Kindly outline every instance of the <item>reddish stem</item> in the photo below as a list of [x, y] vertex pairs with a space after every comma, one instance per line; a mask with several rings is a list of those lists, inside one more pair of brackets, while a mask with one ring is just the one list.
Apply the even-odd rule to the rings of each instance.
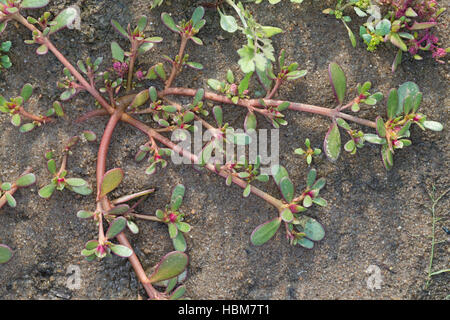
[[181, 42], [179, 50], [178, 57], [179, 61], [177, 62], [178, 61], [173, 62], [171, 73], [165, 85], [165, 89], [171, 88], [170, 87], [177, 74], [180, 70], [182, 63], [184, 52], [188, 40], [189, 39], [182, 34], [181, 35]]
[[[13, 183], [10, 190], [8, 191], [7, 192], [12, 195], [17, 191], [18, 187], [15, 183]], [[6, 196], [5, 194], [1, 197], [0, 198], [0, 208], [2, 208], [7, 202]], [[25, 171], [21, 174], [21, 176], [32, 172], [34, 170], [30, 167], [27, 167]]]
[[20, 107], [18, 111], [19, 111], [20, 115], [31, 120], [41, 123], [48, 123], [53, 121], [54, 120], [50, 118], [45, 116], [38, 116], [28, 112], [22, 107]]
[[266, 95], [266, 99], [271, 99], [276, 93], [282, 83], [282, 80], [278, 78], [277, 77], [275, 85], [271, 91], [271, 92]]

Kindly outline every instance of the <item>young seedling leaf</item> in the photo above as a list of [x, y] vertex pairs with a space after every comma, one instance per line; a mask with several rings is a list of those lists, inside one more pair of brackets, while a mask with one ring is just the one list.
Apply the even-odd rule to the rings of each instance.
[[115, 168], [106, 172], [102, 180], [100, 192], [100, 197], [101, 197], [112, 191], [117, 188], [119, 184], [120, 184], [124, 176], [124, 171], [120, 168]]
[[185, 270], [188, 263], [188, 258], [186, 254], [178, 251], [174, 251], [169, 253], [165, 256], [162, 259], [157, 265], [153, 274], [149, 277], [149, 281], [152, 283], [170, 279], [179, 275]]
[[113, 220], [108, 229], [106, 233], [106, 237], [109, 239], [112, 239], [124, 230], [127, 224], [127, 222], [126, 218], [122, 217], [119, 217], [114, 220]]
[[338, 64], [333, 62], [334, 63], [330, 63], [329, 68], [329, 78], [335, 97], [339, 104], [342, 104], [345, 97], [346, 89], [346, 77], [342, 69]]
[[338, 159], [341, 149], [341, 139], [339, 129], [336, 123], [332, 123], [326, 135], [324, 142], [324, 146], [323, 148], [328, 159], [332, 161], [336, 161]]
[[265, 243], [273, 237], [279, 228], [281, 224], [281, 218], [277, 217], [264, 223], [259, 226], [252, 232], [251, 237], [251, 242], [255, 245], [261, 245]]

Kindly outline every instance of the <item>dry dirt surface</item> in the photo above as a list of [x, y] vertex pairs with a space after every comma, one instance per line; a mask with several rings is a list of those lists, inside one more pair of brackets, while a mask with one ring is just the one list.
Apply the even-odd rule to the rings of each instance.
[[[309, 213], [323, 224], [327, 236], [311, 250], [289, 246], [281, 229], [271, 241], [259, 247], [250, 244], [250, 234], [255, 227], [277, 214], [273, 207], [253, 195], [244, 199], [238, 186], [227, 187], [223, 179], [211, 173], [196, 170], [190, 165], [170, 165], [151, 176], [144, 174], [145, 164], [134, 162], [134, 154], [147, 139], [136, 129], [121, 123], [113, 134], [107, 162], [107, 168], [123, 167], [126, 178], [113, 195], [117, 196], [154, 186], [158, 190], [139, 206], [139, 212], [150, 214], [169, 203], [171, 189], [180, 182], [187, 187], [182, 209], [193, 228], [187, 237], [189, 260], [186, 297], [197, 299], [442, 299], [449, 295], [449, 273], [435, 276], [429, 288], [425, 288], [431, 245], [431, 217], [428, 208], [431, 204], [426, 191], [434, 185], [439, 193], [449, 187], [448, 107], [450, 103], [448, 64], [440, 65], [427, 54], [422, 62], [406, 57], [396, 73], [389, 72], [395, 51], [387, 45], [370, 54], [358, 38], [357, 48], [352, 48], [344, 26], [338, 21], [321, 13], [332, 2], [306, 0], [299, 6], [288, 1], [272, 6], [267, 3], [251, 6], [253, 14], [262, 24], [281, 27], [285, 32], [273, 38], [276, 52], [285, 47], [289, 62], [298, 62], [309, 75], [281, 88], [278, 98], [333, 108], [335, 100], [328, 82], [327, 67], [333, 61], [339, 63], [347, 75], [349, 89], [369, 79], [377, 90], [385, 93], [406, 81], [415, 81], [424, 94], [422, 110], [428, 117], [444, 124], [443, 132], [423, 132], [416, 127], [412, 131], [413, 146], [395, 153], [395, 167], [387, 173], [380, 159], [378, 147], [370, 144], [351, 156], [344, 152], [335, 164], [322, 157], [313, 163], [319, 176], [327, 178], [327, 184], [320, 194], [329, 202], [326, 208], [310, 208]], [[0, 266], [0, 299], [136, 299], [145, 294], [127, 260], [117, 257], [89, 263], [79, 254], [86, 242], [96, 237], [96, 228], [92, 222], [78, 219], [75, 212], [82, 209], [94, 210], [95, 196], [79, 196], [70, 192], [59, 192], [46, 202], [36, 192], [51, 179], [42, 153], [53, 148], [59, 156], [64, 142], [87, 129], [101, 135], [108, 119], [98, 118], [76, 125], [73, 120], [95, 107], [93, 98], [83, 93], [64, 105], [66, 117], [22, 135], [3, 114], [0, 118], [0, 177], [5, 182], [17, 177], [29, 164], [35, 169], [37, 185], [16, 192], [17, 208], [3, 207], [0, 212], [0, 242], [13, 248], [14, 256], [10, 262]], [[169, 12], [177, 19], [189, 18], [199, 1], [167, 1], [160, 7], [150, 12], [148, 1], [52, 0], [47, 9], [54, 14], [69, 5], [78, 5], [81, 10], [81, 30], [63, 30], [53, 37], [54, 43], [72, 63], [88, 57], [104, 57], [103, 66], [111, 63], [110, 42], [117, 41], [125, 48], [125, 40], [111, 27], [110, 20], [115, 19], [124, 25], [145, 13], [149, 18], [148, 34], [164, 37], [164, 41], [143, 57], [137, 66], [144, 69], [162, 60], [163, 53], [173, 57], [178, 51], [178, 38], [160, 22], [161, 12]], [[11, 22], [0, 41], [12, 40], [11, 56], [13, 67], [0, 75], [0, 94], [9, 97], [18, 95], [23, 84], [30, 83], [36, 87], [29, 109], [42, 115], [61, 94], [55, 83], [62, 77], [62, 66], [52, 54], [40, 56], [35, 55], [36, 46], [23, 44], [32, 35], [24, 28]], [[240, 77], [237, 51], [246, 40], [239, 34], [228, 34], [220, 29], [218, 13], [213, 10], [206, 10], [207, 25], [199, 32], [205, 46], [188, 45], [187, 51], [193, 59], [205, 65], [204, 71], [185, 70], [175, 81], [175, 85], [194, 88], [205, 87], [207, 78], [225, 79], [225, 70], [231, 69]], [[321, 147], [330, 120], [324, 117], [287, 111], [288, 125], [280, 130], [280, 163], [287, 168], [298, 193], [303, 190], [308, 169], [305, 161], [293, 153], [309, 137], [314, 147]], [[128, 237], [144, 267], [151, 267], [166, 253], [173, 250], [166, 226], [139, 220], [140, 233]], [[77, 146], [68, 163], [69, 174], [84, 178], [94, 185], [97, 142]], [[437, 236], [445, 241], [436, 247], [435, 269], [448, 268], [449, 242], [441, 228], [450, 222], [444, 220], [438, 225]], [[242, 128], [245, 112], [242, 107], [224, 106], [225, 119], [235, 128]], [[74, 290], [67, 287], [67, 270], [73, 264], [81, 270], [81, 288]], [[370, 265], [379, 266], [382, 281], [380, 289], [370, 290], [366, 284], [371, 274], [365, 272]], [[372, 120], [386, 112], [383, 105], [361, 109], [360, 116]], [[255, 184], [276, 197], [280, 196], [276, 185], [272, 182]], [[449, 201], [447, 196], [437, 207], [438, 214], [448, 218]], [[445, 44], [450, 43], [448, 28], [441, 28], [438, 34]], [[270, 124], [259, 118], [260, 128], [271, 129]], [[149, 82], [145, 84], [161, 87], [161, 82]], [[141, 116], [142, 120], [151, 123], [149, 117]], [[354, 22], [351, 27], [357, 34], [357, 26]], [[442, 5], [448, 7], [448, 1], [441, 1]]]

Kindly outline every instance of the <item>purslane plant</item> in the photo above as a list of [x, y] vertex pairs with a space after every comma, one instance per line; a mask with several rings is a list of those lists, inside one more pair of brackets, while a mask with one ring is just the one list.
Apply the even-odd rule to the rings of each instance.
[[325, 14], [334, 15], [337, 19], [342, 21], [346, 28], [353, 46], [356, 47], [356, 38], [347, 23], [351, 21], [351, 17], [343, 13], [348, 8], [352, 8], [359, 17], [370, 17], [367, 22], [360, 26], [359, 34], [367, 46], [367, 51], [374, 51], [380, 43], [384, 43], [389, 42], [397, 48], [397, 54], [391, 67], [394, 72], [401, 62], [403, 52], [408, 52], [417, 60], [421, 60], [424, 58], [418, 53], [421, 51], [430, 51], [434, 59], [440, 63], [446, 63], [441, 59], [449, 52], [450, 48], [443, 47], [438, 38], [433, 31], [438, 24], [438, 20], [442, 14], [446, 9], [439, 6], [437, 0], [380, 0], [376, 1], [364, 0], [338, 0], [334, 9], [328, 8], [323, 11]]
[[[46, 6], [47, 0], [6, 1], [2, 0], [1, 20], [2, 26], [12, 19], [28, 28], [34, 37], [31, 43], [38, 44], [37, 54], [52, 53], [64, 66], [65, 79], [60, 86], [66, 93], [61, 100], [66, 101], [82, 91], [89, 93], [102, 108], [87, 113], [77, 120], [82, 122], [96, 116], [110, 116], [102, 136], [97, 157], [96, 174], [97, 185], [95, 211], [83, 210], [76, 214], [81, 218], [92, 219], [98, 229], [98, 237], [86, 243], [82, 253], [88, 260], [106, 257], [112, 253], [128, 258], [150, 299], [171, 299], [181, 297], [185, 286], [174, 287], [183, 281], [188, 261], [185, 242], [180, 236], [191, 229], [179, 210], [184, 194], [184, 186], [177, 185], [172, 193], [171, 204], [163, 211], [157, 211], [156, 216], [138, 214], [134, 211], [143, 198], [154, 190], [148, 190], [111, 200], [110, 193], [117, 188], [124, 178], [124, 171], [120, 168], [106, 169], [106, 160], [112, 135], [120, 120], [135, 127], [148, 136], [148, 141], [139, 148], [136, 160], [141, 160], [149, 154], [150, 164], [145, 173], [152, 174], [158, 162], [165, 167], [162, 157], [175, 153], [187, 158], [192, 163], [224, 177], [227, 184], [235, 184], [244, 189], [244, 196], [256, 195], [276, 208], [278, 216], [257, 227], [250, 237], [253, 244], [261, 245], [268, 241], [284, 222], [287, 240], [292, 244], [310, 248], [324, 237], [325, 231], [320, 222], [302, 213], [313, 205], [326, 206], [327, 202], [318, 195], [325, 184], [325, 178], [317, 179], [316, 169], [309, 170], [305, 190], [298, 196], [294, 196], [295, 189], [286, 169], [280, 165], [273, 165], [270, 171], [282, 197], [278, 199], [251, 184], [254, 180], [267, 181], [269, 176], [259, 173], [259, 166], [248, 163], [245, 159], [233, 160], [222, 165], [213, 159], [223, 151], [223, 143], [246, 145], [257, 126], [258, 113], [276, 128], [288, 124], [286, 109], [317, 114], [331, 118], [331, 124], [324, 141], [324, 154], [331, 160], [338, 160], [341, 148], [340, 127], [351, 136], [344, 149], [352, 153], [365, 142], [381, 144], [384, 163], [388, 170], [393, 166], [392, 155], [400, 140], [409, 135], [406, 125], [413, 122], [423, 127], [438, 131], [443, 128], [440, 124], [426, 120], [425, 116], [417, 113], [421, 95], [416, 87], [408, 82], [389, 94], [387, 106], [388, 119], [372, 121], [346, 113], [347, 109], [357, 113], [362, 104], [375, 105], [382, 100], [382, 93], [370, 93], [370, 82], [358, 86], [358, 95], [345, 104], [347, 80], [341, 67], [335, 63], [330, 64], [329, 77], [338, 105], [333, 109], [294, 102], [273, 99], [284, 81], [298, 79], [307, 72], [298, 69], [298, 63], [287, 64], [284, 50], [280, 51], [278, 73], [265, 66], [257, 75], [266, 92], [265, 98], [251, 98], [250, 85], [254, 72], [245, 73], [238, 85], [234, 75], [227, 71], [226, 82], [218, 80], [207, 82], [217, 92], [173, 86], [174, 78], [187, 66], [199, 69], [198, 63], [188, 61], [189, 56], [185, 53], [189, 40], [199, 45], [204, 44], [197, 34], [205, 24], [203, 7], [195, 9], [190, 20], [176, 23], [168, 13], [161, 14], [162, 22], [182, 39], [176, 58], [164, 57], [171, 67], [170, 73], [165, 71], [163, 62], [156, 62], [146, 73], [136, 71], [139, 56], [149, 51], [154, 44], [163, 40], [158, 37], [144, 36], [148, 18], [141, 16], [134, 30], [129, 26], [125, 29], [115, 21], [111, 22], [121, 35], [129, 40], [130, 49], [123, 49], [114, 41], [111, 46], [112, 58], [111, 67], [103, 72], [99, 70], [101, 59], [95, 62], [77, 63], [78, 70], [58, 51], [49, 38], [59, 30], [73, 22], [74, 17], [70, 9], [65, 9], [51, 21], [49, 14], [39, 19], [21, 16], [20, 9]], [[176, 251], [166, 254], [150, 273], [144, 270], [125, 234], [126, 228], [134, 233], [138, 232], [136, 219], [167, 223]], [[163, 133], [176, 131], [182, 136], [195, 129], [192, 120], [200, 121], [211, 133], [211, 138], [204, 145], [199, 153], [194, 153], [165, 137]], [[54, 177], [50, 188], [87, 188], [87, 182], [76, 179], [68, 181], [63, 173], [69, 149], [66, 151], [59, 172], [51, 155], [47, 156], [48, 166]], [[228, 105], [246, 108], [248, 112], [243, 125], [247, 133], [239, 133], [223, 121], [223, 111], [220, 105]], [[143, 77], [148, 80], [162, 80], [162, 89], [158, 91], [155, 86], [139, 90], [139, 82]], [[209, 112], [204, 101], [212, 101], [215, 105], [211, 110], [216, 121], [216, 127], [208, 123], [204, 118]], [[348, 121], [377, 130], [377, 136], [351, 128]], [[169, 100], [169, 96], [191, 97], [193, 102], [185, 106]], [[139, 114], [152, 114], [148, 124], [134, 118]], [[166, 288], [164, 292], [154, 289], [160, 284]], [[125, 203], [139, 198], [132, 207]], [[84, 133], [86, 140], [93, 138], [91, 133]], [[105, 90], [97, 89], [99, 81]]]

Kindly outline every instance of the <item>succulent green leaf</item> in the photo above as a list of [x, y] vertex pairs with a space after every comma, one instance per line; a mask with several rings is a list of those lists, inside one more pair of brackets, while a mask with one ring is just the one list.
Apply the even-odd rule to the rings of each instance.
[[90, 211], [82, 210], [81, 210], [77, 212], [77, 217], [83, 219], [85, 219], [93, 217], [95, 213]]
[[396, 88], [390, 90], [387, 102], [387, 115], [389, 119], [393, 119], [397, 114], [397, 110], [399, 103], [399, 96]]
[[378, 136], [384, 138], [386, 135], [385, 125], [384, 122], [382, 118], [378, 116], [376, 119], [376, 128]]
[[346, 130], [351, 130], [351, 128], [347, 122], [343, 119], [341, 118], [337, 118], [336, 121], [338, 125], [342, 128]]
[[15, 126], [19, 126], [21, 122], [21, 118], [19, 114], [14, 114], [11, 118], [11, 123]]
[[180, 207], [184, 196], [185, 190], [185, 189], [184, 185], [180, 184], [178, 184], [174, 189], [171, 196], [171, 209], [175, 211], [176, 210]]
[[390, 32], [391, 28], [391, 24], [389, 20], [385, 19], [383, 19], [376, 25], [375, 29], [375, 33], [380, 36], [384, 36], [386, 35]]
[[407, 52], [407, 47], [403, 40], [400, 37], [398, 33], [391, 33], [390, 38], [391, 43], [395, 45], [397, 47], [403, 51]]
[[115, 20], [111, 20], [111, 23], [116, 30], [123, 36], [126, 38], [128, 38], [128, 34], [122, 26]]
[[139, 19], [137, 23], [137, 27], [140, 32], [143, 32], [147, 25], [148, 20], [146, 16], [144, 15], [142, 15]]
[[304, 199], [303, 200], [303, 206], [306, 208], [310, 207], [312, 204], [312, 199], [310, 195], [306, 195]]
[[123, 217], [118, 217], [112, 221], [105, 235], [109, 239], [111, 239], [115, 237], [122, 232], [125, 228], [127, 224], [127, 219]]
[[280, 188], [283, 198], [289, 203], [293, 200], [294, 192], [294, 188], [293, 184], [289, 178], [287, 177], [285, 177], [281, 179], [280, 184]]
[[19, 177], [15, 182], [16, 186], [21, 187], [27, 187], [35, 183], [36, 182], [36, 178], [34, 174], [33, 173], [29, 173]]
[[314, 241], [319, 241], [323, 239], [325, 235], [325, 232], [321, 224], [314, 219], [309, 217], [301, 224], [303, 227], [303, 231], [301, 232], [304, 232], [308, 238]]
[[124, 55], [125, 57], [124, 51], [117, 42], [113, 41], [112, 43], [111, 41], [111, 50], [113, 59], [117, 60], [121, 62], [124, 62]]
[[364, 134], [364, 140], [370, 143], [377, 144], [384, 144], [386, 143], [386, 139], [382, 138], [377, 135], [373, 134]]
[[308, 249], [312, 249], [314, 245], [314, 243], [310, 240], [306, 238], [303, 238], [299, 239], [297, 243], [303, 247]]
[[257, 123], [256, 115], [251, 111], [249, 111], [246, 116], [245, 120], [244, 121], [244, 128], [246, 132], [249, 132], [256, 129]]
[[338, 64], [333, 62], [334, 63], [330, 63], [329, 68], [329, 78], [335, 97], [339, 104], [342, 104], [345, 97], [346, 89], [346, 77], [343, 70], [342, 69]]
[[223, 125], [223, 112], [221, 107], [219, 106], [214, 106], [213, 109], [213, 114], [217, 124], [220, 129]]
[[286, 169], [282, 166], [278, 165], [273, 165], [271, 168], [271, 172], [274, 179], [277, 185], [280, 185], [281, 179], [285, 178], [283, 177], [288, 177], [288, 173]]
[[25, 123], [27, 124], [23, 124], [19, 129], [19, 130], [21, 133], [25, 133], [30, 131], [35, 128], [36, 125], [33, 123]]
[[414, 97], [418, 94], [420, 93], [419, 88], [414, 82], [406, 82], [399, 86], [398, 91], [398, 104], [396, 108], [395, 116], [400, 115], [404, 110], [404, 105], [408, 96]]
[[311, 188], [316, 180], [317, 174], [317, 173], [316, 169], [311, 169], [308, 174], [307, 177], [307, 187], [310, 188]]
[[41, 188], [38, 192], [39, 196], [45, 199], [46, 199], [50, 198], [54, 191], [56, 187], [54, 184], [49, 184]]
[[251, 191], [251, 186], [252, 185], [248, 184], [247, 185], [244, 189], [243, 193], [243, 197], [248, 197], [250, 195]]
[[184, 286], [180, 286], [170, 295], [169, 300], [177, 300], [181, 298], [185, 293], [186, 291], [186, 287], [183, 285]]
[[273, 237], [279, 228], [281, 224], [281, 218], [277, 217], [264, 223], [259, 226], [252, 232], [251, 237], [251, 242], [255, 245], [261, 245], [265, 243]]
[[381, 154], [384, 166], [385, 166], [386, 170], [390, 170], [393, 166], [393, 155], [389, 147], [385, 144], [386, 145], [382, 145], [381, 152]]
[[115, 254], [121, 257], [129, 257], [133, 254], [133, 250], [128, 247], [123, 245], [111, 244], [110, 247], [111, 251]]
[[288, 223], [292, 221], [294, 217], [290, 209], [288, 208], [286, 208], [281, 212], [280, 216], [283, 221], [288, 222]]
[[323, 148], [328, 159], [332, 161], [336, 161], [338, 159], [341, 149], [341, 139], [339, 129], [336, 123], [332, 123], [328, 131], [324, 140], [324, 146]]
[[172, 238], [172, 242], [176, 251], [185, 252], [187, 248], [187, 246], [186, 241], [182, 232], [178, 232], [176, 236], [177, 237]]
[[25, 102], [31, 97], [33, 90], [33, 88], [31, 84], [28, 83], [24, 85], [21, 91], [21, 92], [20, 96], [22, 97], [24, 102]]
[[90, 195], [93, 191], [88, 185], [82, 185], [84, 186], [75, 187], [71, 187], [71, 190], [76, 193], [86, 196], [86, 195]]
[[53, 108], [55, 112], [58, 117], [62, 117], [64, 116], [64, 112], [61, 105], [59, 101], [55, 101], [53, 104]]
[[70, 25], [75, 21], [78, 15], [77, 11], [74, 7], [70, 7], [65, 9], [60, 13], [56, 17], [52, 22], [50, 28], [50, 34], [57, 32], [57, 31]]
[[422, 123], [425, 128], [434, 131], [442, 131], [443, 129], [443, 125], [440, 123], [436, 121], [429, 121], [427, 120]]
[[183, 253], [178, 251], [173, 252], [169, 253], [165, 256], [162, 259], [157, 265], [153, 274], [149, 277], [149, 281], [152, 283], [161, 281], [169, 279], [177, 276], [185, 270], [188, 263], [188, 259], [187, 255]]
[[112, 191], [118, 187], [118, 186], [121, 182], [124, 176], [124, 171], [120, 168], [115, 168], [106, 172], [102, 179], [100, 197], [101, 197]]
[[14, 197], [8, 192], [6, 192], [5, 195], [7, 202], [10, 207], [15, 208], [17, 204], [17, 203]]
[[12, 257], [12, 250], [7, 246], [3, 244], [0, 244], [0, 264], [2, 264], [8, 262]]
[[50, 2], [47, 0], [23, 0], [20, 5], [21, 8], [28, 9], [40, 8], [45, 6]]
[[205, 12], [205, 8], [204, 10], [203, 6], [198, 6], [194, 11], [191, 19], [193, 23], [193, 25], [196, 25], [203, 17]]
[[67, 184], [74, 187], [78, 187], [82, 186], [87, 185], [87, 182], [84, 180], [80, 178], [67, 178], [66, 181]]
[[164, 25], [172, 31], [178, 33], [182, 32], [181, 31], [176, 25], [172, 17], [167, 13], [163, 12], [161, 15], [162, 23], [163, 21]]

